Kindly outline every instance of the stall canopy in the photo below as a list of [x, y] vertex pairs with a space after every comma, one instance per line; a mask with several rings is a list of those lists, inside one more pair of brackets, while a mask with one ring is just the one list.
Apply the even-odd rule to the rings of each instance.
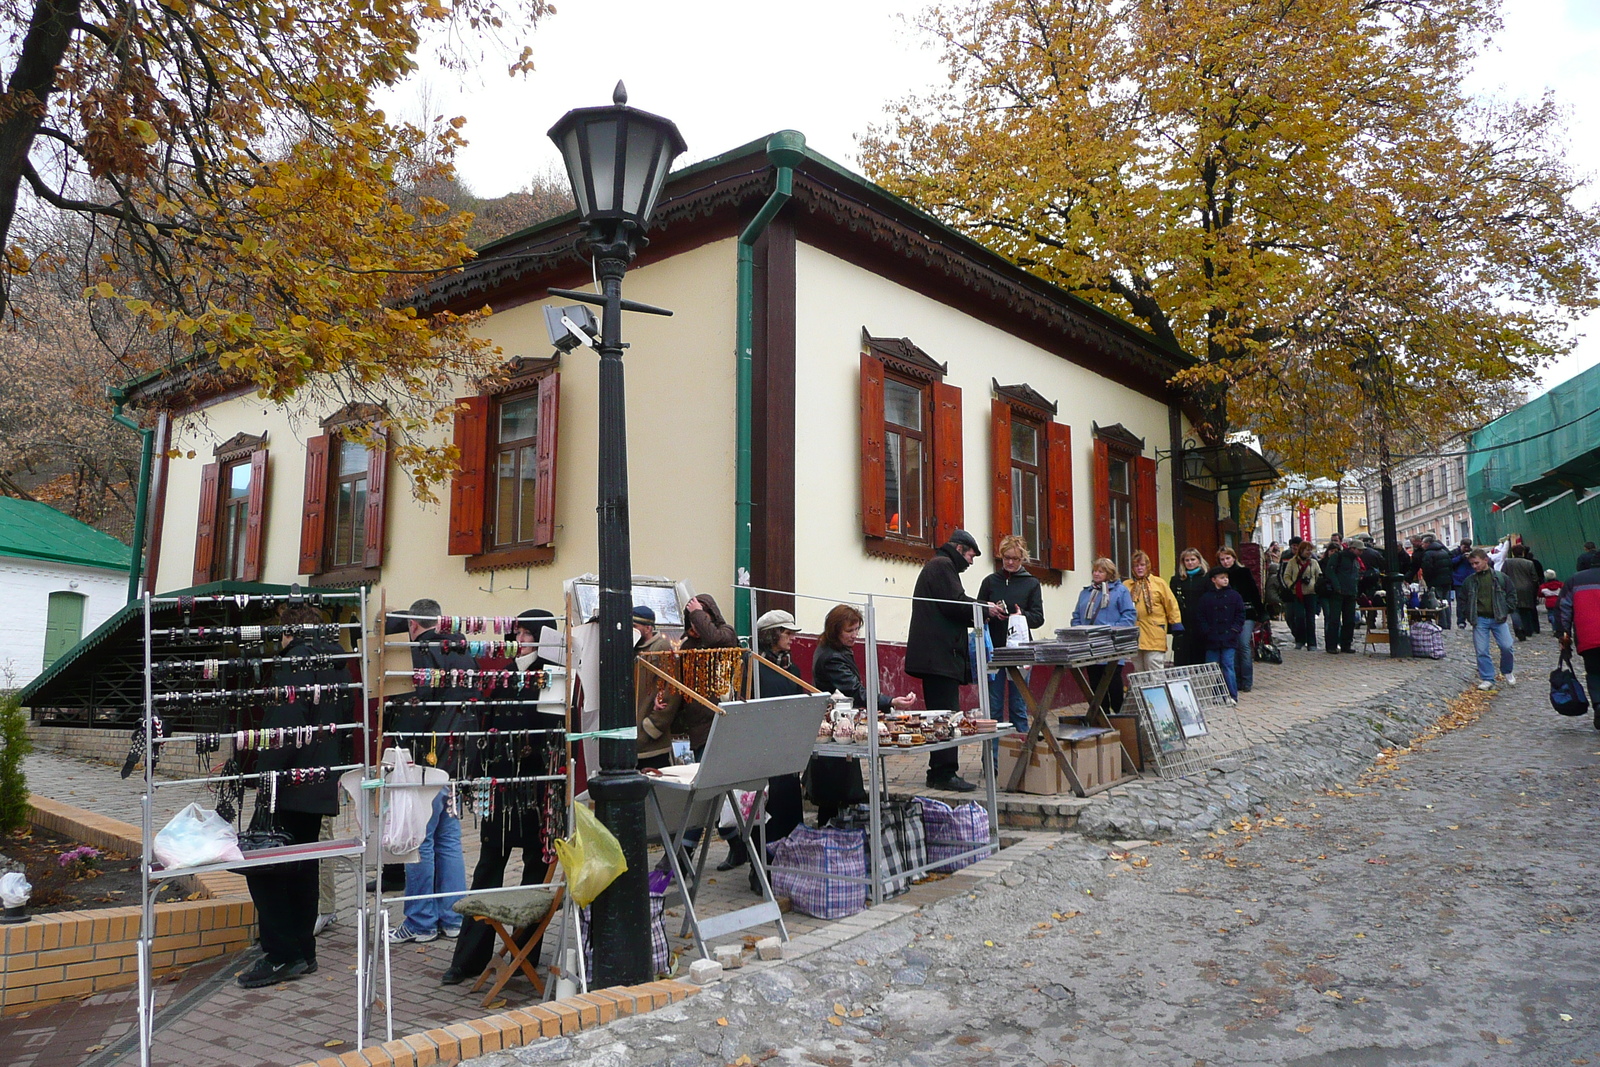
[[1253, 448], [1240, 442], [1221, 445], [1198, 447], [1186, 446], [1182, 451], [1184, 481], [1212, 492], [1230, 488], [1269, 485], [1277, 481], [1279, 474], [1273, 464]]
[[[20, 692], [21, 704], [32, 709], [60, 709], [88, 711], [89, 715], [64, 717], [81, 725], [125, 725], [144, 704], [144, 669], [142, 601], [130, 602], [74, 646]], [[227, 621], [221, 603], [239, 594], [288, 596], [292, 590], [287, 586], [230, 581], [210, 583], [159, 594], [163, 597], [191, 596], [196, 598], [190, 615], [192, 626], [207, 626]], [[153, 613], [163, 626], [183, 617], [178, 604], [154, 604]]]

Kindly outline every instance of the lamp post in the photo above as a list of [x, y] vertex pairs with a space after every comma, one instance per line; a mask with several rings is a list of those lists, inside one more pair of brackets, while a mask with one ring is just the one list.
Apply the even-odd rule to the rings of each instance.
[[[562, 117], [548, 133], [563, 155], [580, 217], [587, 228], [578, 248], [593, 260], [603, 298], [599, 358], [599, 481], [598, 485], [600, 726], [603, 731], [624, 731], [634, 725], [632, 598], [622, 333], [622, 279], [638, 248], [673, 159], [687, 147], [673, 122], [627, 106], [625, 87], [618, 81], [611, 106], [575, 109]], [[646, 860], [644, 800], [649, 786], [637, 769], [636, 741], [629, 737], [603, 737], [598, 741], [600, 770], [588, 780], [599, 820], [619, 839], [628, 867], [592, 905], [595, 987], [644, 983], [652, 979]]]

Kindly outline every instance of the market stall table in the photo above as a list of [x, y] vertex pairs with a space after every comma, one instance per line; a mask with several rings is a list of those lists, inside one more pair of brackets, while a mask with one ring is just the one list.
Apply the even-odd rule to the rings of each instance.
[[[1091, 684], [1085, 668], [1100, 665], [1104, 659], [1032, 663], [1032, 668], [1045, 670], [1048, 674], [1042, 696], [1035, 698], [1023, 670], [1023, 664], [1002, 666], [1021, 695], [1029, 713], [1029, 729], [1022, 746], [1022, 753], [1030, 753], [1038, 742], [1045, 740], [1074, 795], [1085, 797], [1138, 777], [1135, 760], [1120, 741], [1118, 746], [1121, 751], [1120, 776], [1091, 788], [1085, 788], [1061, 742], [1050, 728], [1049, 715], [1056, 710], [1056, 698], [1062, 678], [1069, 675], [1074, 678], [1087, 698], [1086, 722], [1115, 731], [1103, 704], [1114, 676], [1111, 670], [1102, 672], [1098, 684]], [[1005, 786], [1007, 792], [1019, 792], [1027, 769], [1027, 759], [1019, 759]]]

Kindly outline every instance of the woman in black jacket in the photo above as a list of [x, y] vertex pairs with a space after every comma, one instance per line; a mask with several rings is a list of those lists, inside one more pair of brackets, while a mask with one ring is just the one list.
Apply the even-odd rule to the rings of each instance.
[[[314, 859], [245, 869], [244, 874], [256, 910], [263, 958], [237, 978], [243, 988], [260, 988], [317, 971], [315, 928], [318, 899], [318, 862]], [[287, 834], [295, 845], [317, 842], [323, 816], [338, 814], [337, 773], [327, 771], [320, 782], [292, 785], [274, 776], [279, 772], [333, 767], [340, 764], [341, 734], [320, 732], [310, 744], [269, 749], [258, 754], [258, 806], [271, 811], [272, 827]], [[272, 686], [295, 686], [296, 700], [265, 708], [262, 729], [297, 728], [349, 722], [353, 702], [349, 688], [335, 688], [318, 693], [313, 686], [336, 687], [351, 682], [347, 660], [331, 658], [345, 651], [339, 644], [325, 638], [287, 637], [270, 680]], [[279, 618], [285, 626], [312, 626], [327, 622], [320, 608], [302, 604], [285, 607]]]
[[[997, 549], [999, 569], [987, 576], [980, 585], [977, 597], [980, 601], [1000, 604], [1005, 612], [1003, 617], [989, 616], [985, 622], [994, 648], [1004, 648], [1008, 642], [1010, 618], [1019, 615], [1024, 618], [1029, 632], [1044, 624], [1041, 583], [1025, 567], [1029, 548], [1020, 536], [1013, 534], [1001, 539]], [[1025, 700], [1006, 671], [995, 671], [988, 681], [991, 713], [1000, 721], [1010, 720], [1020, 734], [1026, 735], [1029, 727]]]
[[1205, 658], [1205, 648], [1199, 633], [1196, 611], [1200, 597], [1211, 587], [1207, 577], [1208, 565], [1199, 548], [1186, 548], [1180, 555], [1178, 570], [1169, 583], [1171, 589], [1180, 606], [1183, 630], [1174, 636], [1173, 661], [1175, 666], [1199, 665]]
[[[520, 783], [507, 786], [492, 797], [490, 814], [479, 821], [480, 851], [469, 888], [475, 890], [501, 887], [511, 854], [520, 847], [523, 861], [521, 885], [540, 883], [547, 866], [542, 847], [546, 834], [542, 811], [565, 811], [565, 799], [558, 783]], [[505, 738], [482, 738], [483, 745], [469, 745], [468, 776], [510, 779], [546, 775], [552, 734], [514, 733]], [[539, 690], [511, 683], [494, 683], [481, 705], [482, 731], [524, 731], [561, 728], [564, 708], [558, 703], [545, 712], [537, 702]], [[491, 927], [472, 918], [463, 922], [449, 966], [441, 978], [441, 985], [453, 985], [483, 972], [494, 952], [494, 935]], [[538, 654], [542, 631], [558, 626], [551, 612], [533, 608], [520, 614], [512, 629], [518, 652], [506, 669], [523, 672], [544, 670], [548, 663]], [[536, 967], [540, 951], [537, 946], [529, 955]], [[546, 806], [546, 791], [558, 790]], [[550, 837], [556, 836], [555, 828], [548, 828]]]
[[[838, 692], [850, 697], [856, 708], [865, 708], [868, 697], [852, 651], [865, 619], [852, 605], [840, 604], [831, 609], [825, 618], [824, 630], [813, 658], [812, 684], [825, 693]], [[843, 804], [856, 803], [866, 799], [859, 762], [849, 757], [813, 757], [807, 770], [810, 800], [818, 806], [817, 826], [826, 826]], [[880, 714], [910, 707], [916, 699], [911, 693], [896, 697], [879, 693], [878, 710]]]

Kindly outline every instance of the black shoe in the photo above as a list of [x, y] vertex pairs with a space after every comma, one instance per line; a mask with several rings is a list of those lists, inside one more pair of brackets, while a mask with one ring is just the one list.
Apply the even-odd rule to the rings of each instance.
[[976, 785], [962, 778], [957, 774], [952, 773], [948, 775], [930, 776], [926, 779], [927, 788], [956, 792], [971, 792], [977, 789]]
[[749, 862], [750, 856], [741, 838], [736, 838], [729, 842], [729, 855], [717, 865], [716, 870], [720, 872], [730, 871], [742, 866]]
[[300, 977], [315, 970], [315, 963], [299, 960], [283, 964], [274, 964], [264, 956], [253, 967], [239, 975], [237, 981], [240, 986], [247, 989], [259, 988], [276, 984]]
[[452, 965], [442, 975], [440, 979], [440, 985], [445, 986], [451, 986], [461, 984], [468, 977], [462, 969]]

